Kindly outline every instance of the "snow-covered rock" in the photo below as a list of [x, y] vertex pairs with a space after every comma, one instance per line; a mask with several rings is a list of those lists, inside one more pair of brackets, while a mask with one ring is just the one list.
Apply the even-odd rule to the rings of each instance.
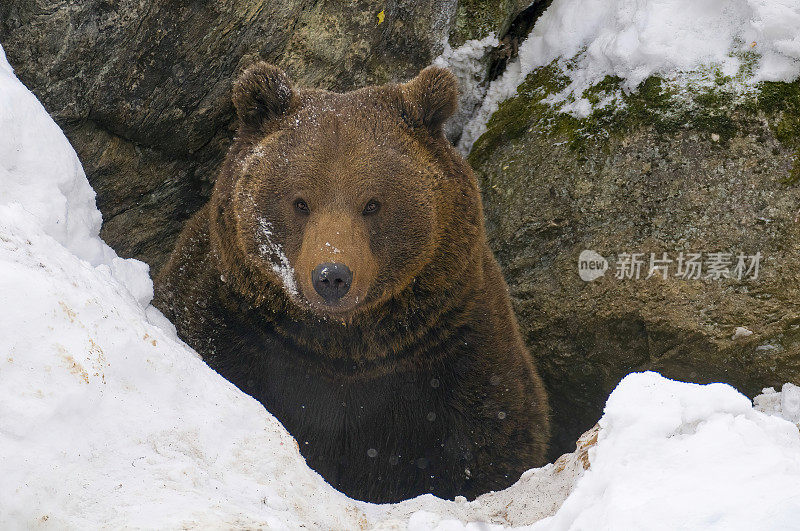
[[489, 68], [490, 51], [500, 44], [493, 32], [482, 39], [469, 40], [457, 48], [452, 48], [448, 42], [444, 42], [444, 50], [442, 54], [435, 58], [432, 64], [449, 69], [456, 75], [459, 83], [459, 98], [457, 111], [445, 124], [445, 135], [453, 142], [457, 142], [464, 127], [480, 107], [486, 94], [486, 78]]
[[[462, 148], [471, 128], [491, 114], [488, 126], [472, 147], [468, 158], [482, 187], [487, 236], [502, 268], [529, 350], [540, 355], [538, 366], [552, 399], [555, 443], [561, 451], [599, 418], [604, 398], [634, 366], [683, 381], [725, 381], [751, 396], [763, 388], [794, 380], [800, 372], [800, 345], [793, 317], [800, 312], [800, 247], [794, 244], [800, 184], [800, 1], [791, 0], [554, 0], [520, 48], [520, 59], [489, 87], [482, 109], [462, 137]], [[581, 278], [576, 261], [584, 251], [603, 256], [609, 271], [589, 282]], [[702, 272], [687, 276], [682, 260], [694, 255]], [[714, 278], [714, 256], [722, 257], [729, 274]], [[626, 257], [641, 265], [641, 270], [627, 276]]]
[[[486, 123], [502, 102], [515, 94], [518, 87], [533, 70], [555, 62], [571, 81], [565, 89], [550, 98], [551, 103], [560, 104], [561, 110], [583, 117], [591, 115], [592, 105], [583, 92], [610, 75], [622, 79], [622, 88], [629, 93], [652, 75], [675, 77], [682, 72], [691, 72], [703, 67], [714, 67], [727, 76], [736, 76], [744, 67], [748, 72], [746, 82], [751, 85], [761, 81], [790, 81], [800, 76], [800, 3], [792, 0], [555, 0], [540, 18], [529, 36], [520, 47], [518, 59], [510, 64], [505, 73], [491, 84], [481, 108], [466, 127], [460, 141], [461, 150], [467, 153], [486, 128]], [[716, 82], [713, 75], [704, 80], [710, 84]], [[747, 64], [755, 58], [755, 65]]]

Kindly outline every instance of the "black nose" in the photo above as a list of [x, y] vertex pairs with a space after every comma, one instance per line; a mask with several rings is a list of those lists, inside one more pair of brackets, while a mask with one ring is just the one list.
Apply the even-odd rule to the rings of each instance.
[[346, 265], [339, 263], [324, 263], [317, 266], [312, 273], [312, 283], [316, 292], [328, 303], [333, 303], [342, 298], [350, 289], [352, 281], [352, 274], [350, 270]]

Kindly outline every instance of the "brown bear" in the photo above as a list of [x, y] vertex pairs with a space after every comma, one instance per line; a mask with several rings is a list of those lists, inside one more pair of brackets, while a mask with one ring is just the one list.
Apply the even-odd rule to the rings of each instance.
[[180, 335], [217, 372], [263, 404], [295, 438], [307, 463], [333, 486], [353, 498], [374, 502], [393, 502], [427, 493], [450, 499], [461, 494], [469, 498], [513, 484], [526, 469], [543, 465], [549, 434], [546, 392], [521, 338], [501, 272], [487, 244], [479, 189], [470, 168], [442, 134], [443, 122], [456, 110], [457, 82], [448, 70], [429, 67], [408, 83], [370, 87], [345, 94], [294, 88], [283, 72], [263, 62], [248, 68], [234, 84], [233, 101], [239, 119], [238, 132], [219, 174], [210, 202], [186, 224], [171, 258], [157, 280], [155, 304], [174, 322]]

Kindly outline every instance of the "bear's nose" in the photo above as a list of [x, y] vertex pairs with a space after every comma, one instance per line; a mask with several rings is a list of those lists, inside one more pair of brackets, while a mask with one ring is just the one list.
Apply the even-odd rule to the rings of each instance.
[[346, 265], [339, 263], [324, 263], [317, 266], [312, 273], [312, 283], [316, 292], [329, 304], [333, 303], [339, 300], [349, 291], [352, 281], [352, 274], [350, 270]]

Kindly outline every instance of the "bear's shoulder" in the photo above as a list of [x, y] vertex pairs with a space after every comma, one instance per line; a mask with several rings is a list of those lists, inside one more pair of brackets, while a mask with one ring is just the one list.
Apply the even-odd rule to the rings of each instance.
[[211, 262], [208, 220], [208, 204], [196, 213], [185, 225], [179, 237], [172, 255], [155, 279], [156, 290], [153, 305], [160, 309], [165, 316], [175, 323], [187, 322], [181, 316], [207, 296], [212, 284], [211, 277], [216, 268]]

